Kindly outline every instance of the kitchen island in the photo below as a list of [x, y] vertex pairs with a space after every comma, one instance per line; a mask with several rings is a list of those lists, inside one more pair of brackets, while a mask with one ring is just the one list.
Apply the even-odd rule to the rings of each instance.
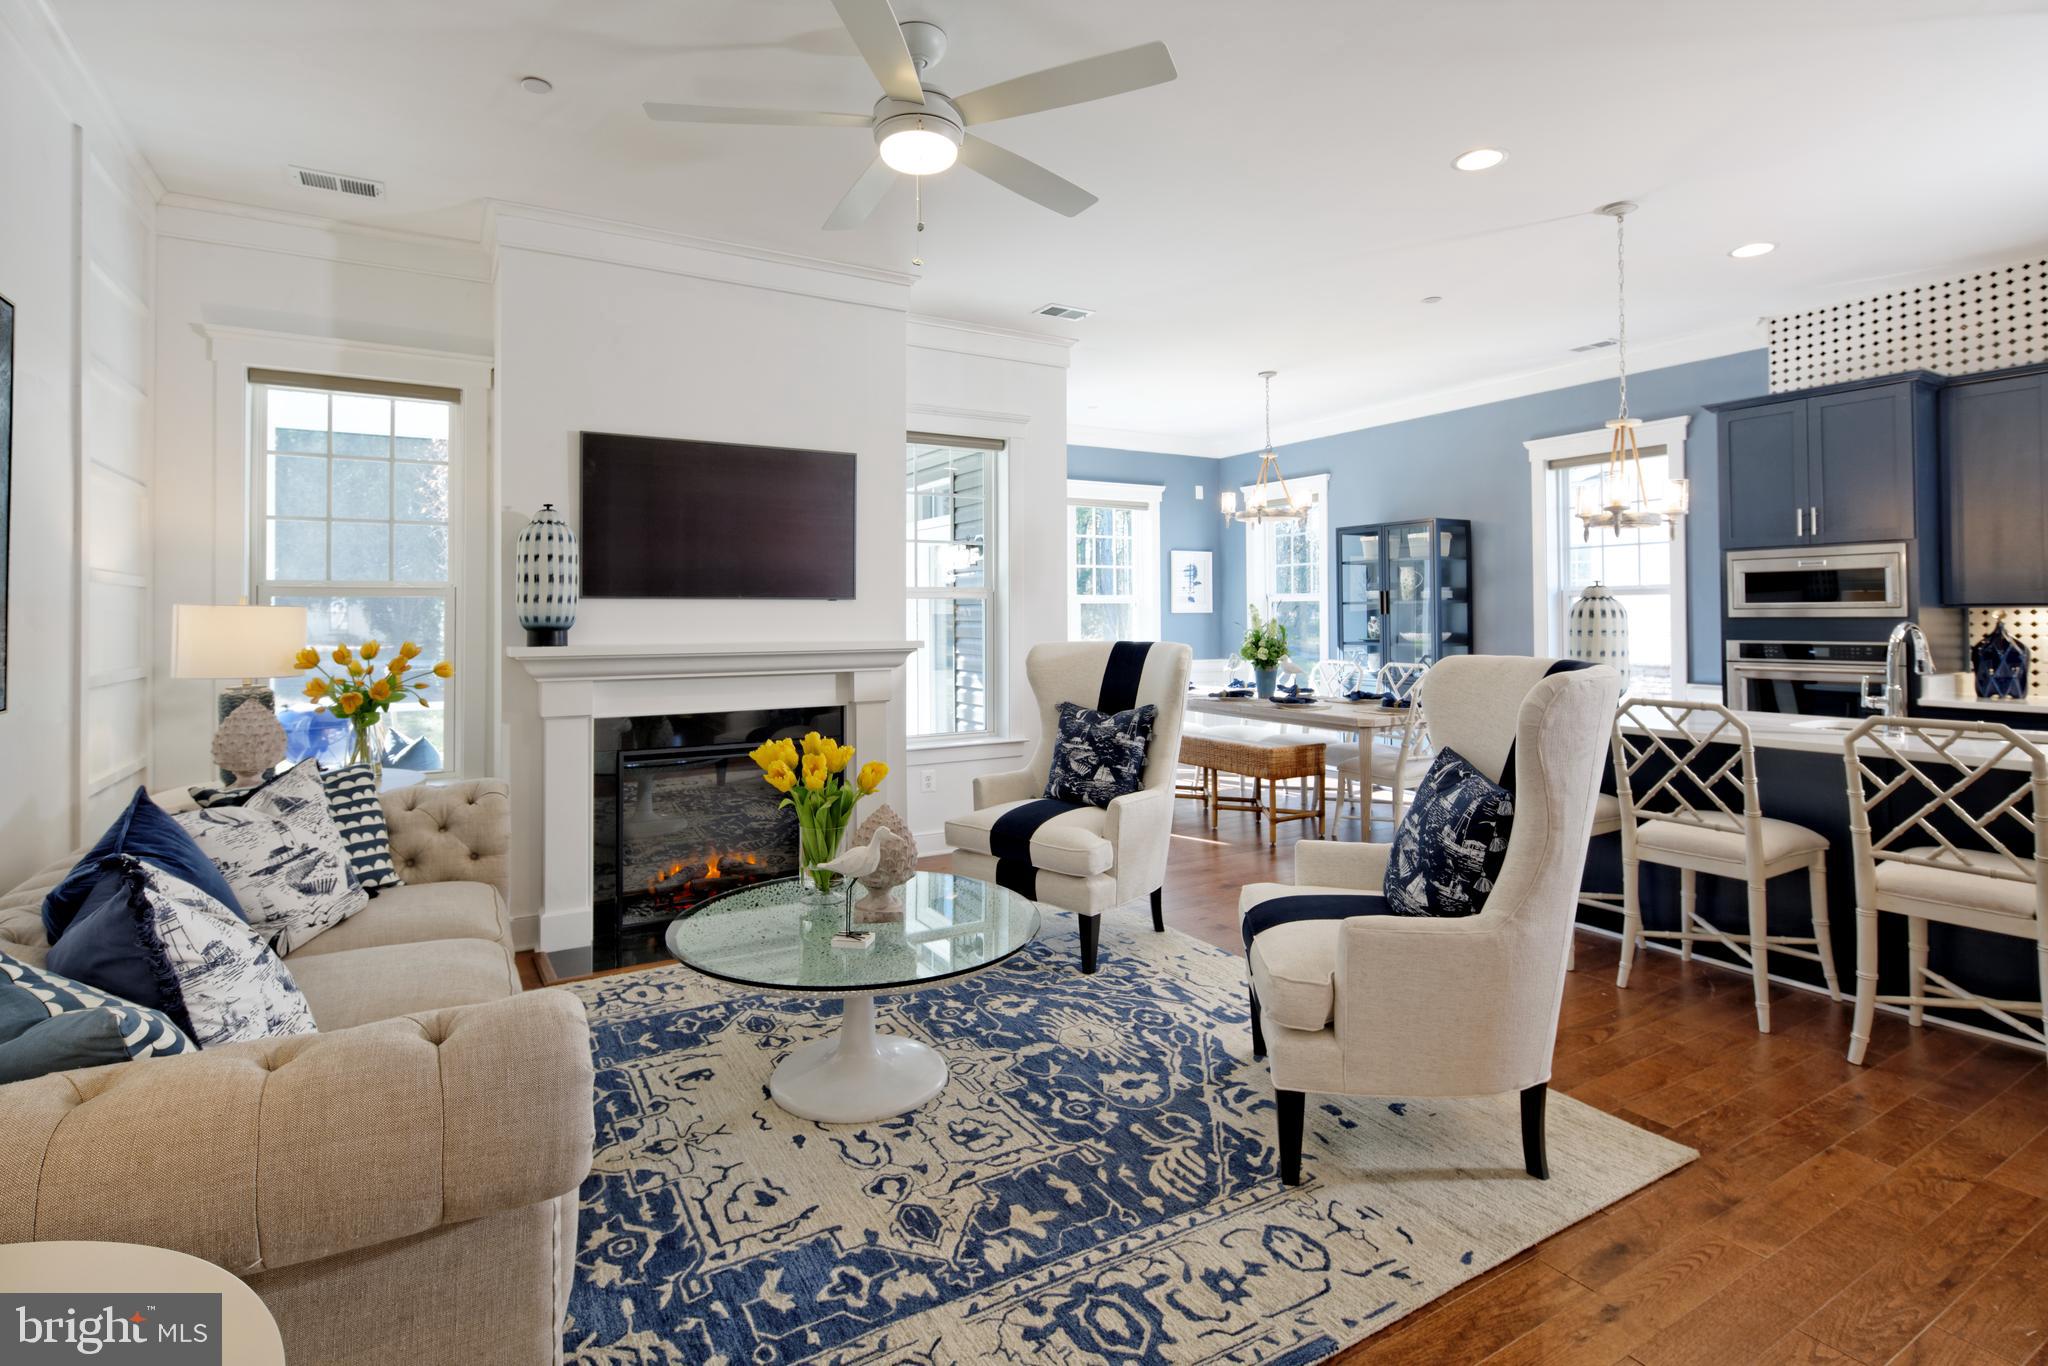
[[[1763, 815], [1799, 823], [1826, 837], [1829, 910], [1837, 972], [1845, 997], [1853, 992], [1858, 928], [1844, 743], [1857, 721], [1750, 712], [1736, 714], [1749, 726], [1756, 754], [1756, 781]], [[1965, 988], [1999, 999], [2039, 999], [2035, 947], [2027, 940], [1930, 923], [1930, 965]], [[1711, 924], [1738, 938], [1747, 934], [1746, 889], [1735, 879], [1701, 877], [1698, 884], [1698, 910]], [[1767, 904], [1772, 934], [1810, 934], [1807, 879], [1786, 875], [1771, 881]], [[1646, 929], [1677, 929], [1678, 877], [1676, 870], [1644, 863], [1641, 868], [1642, 911]], [[1986, 808], [2028, 781], [2032, 763], [2022, 750], [2003, 753], [1989, 772], [1969, 789], [1970, 808]], [[1903, 993], [1907, 982], [1906, 920], [1899, 915], [1880, 916], [1880, 993]], [[1619, 834], [1593, 840], [1584, 885], [1587, 891], [1612, 891], [1621, 887]], [[1771, 974], [1777, 982], [1823, 988], [1818, 963], [1779, 954], [1771, 960]], [[1880, 834], [1932, 796], [1913, 783], [1881, 807], [1872, 824]], [[1960, 1022], [2005, 1038], [2016, 1035], [1983, 1012], [1928, 1008], [1927, 1017]], [[1924, 742], [1898, 731], [1889, 742], [1915, 765], [1931, 765], [1937, 757]], [[1580, 923], [1619, 933], [1620, 912], [1581, 907]], [[1746, 969], [1720, 945], [1702, 939], [1694, 956]], [[1968, 741], [1957, 752], [1973, 761], [2006, 748], [1998, 741]], [[1862, 751], [1890, 772], [1882, 747], [1866, 738]], [[1708, 773], [1728, 757], [1727, 747], [1709, 746]], [[2048, 733], [2020, 731], [2021, 736], [2048, 750]], [[2033, 853], [2030, 843], [2013, 846], [2024, 856]], [[1647, 784], [1640, 776], [1632, 784], [1639, 793]], [[1604, 788], [1613, 791], [1611, 771]]]

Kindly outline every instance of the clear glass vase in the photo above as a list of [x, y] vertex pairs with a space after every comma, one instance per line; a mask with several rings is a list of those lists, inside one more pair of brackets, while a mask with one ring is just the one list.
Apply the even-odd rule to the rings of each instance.
[[373, 721], [352, 721], [352, 743], [347, 765], [366, 765], [381, 784], [384, 754], [387, 750], [390, 731], [388, 722], [380, 718]]
[[800, 901], [808, 906], [829, 904], [844, 892], [842, 875], [823, 870], [819, 865], [831, 862], [839, 856], [847, 824], [847, 819], [824, 816], [809, 819], [799, 813], [799, 847], [798, 888]]

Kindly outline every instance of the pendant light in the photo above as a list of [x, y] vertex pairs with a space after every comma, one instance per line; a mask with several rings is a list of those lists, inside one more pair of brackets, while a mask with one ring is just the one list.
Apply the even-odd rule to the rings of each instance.
[[1618, 535], [1621, 529], [1674, 524], [1689, 511], [1689, 481], [1681, 478], [1668, 479], [1662, 501], [1650, 504], [1636, 433], [1641, 421], [1630, 415], [1628, 404], [1625, 250], [1625, 217], [1639, 206], [1629, 201], [1618, 201], [1601, 207], [1598, 212], [1616, 220], [1616, 238], [1619, 387], [1619, 415], [1605, 424], [1613, 433], [1610, 454], [1599, 481], [1581, 486], [1574, 512], [1587, 539], [1595, 528], [1606, 528]]
[[1296, 504], [1280, 469], [1271, 434], [1271, 383], [1278, 371], [1266, 370], [1259, 372], [1265, 387], [1265, 441], [1254, 486], [1247, 498], [1246, 506], [1239, 508], [1237, 491], [1225, 490], [1219, 495], [1219, 505], [1225, 518], [1248, 524], [1273, 520], [1305, 521], [1318, 496], [1311, 496], [1306, 504]]

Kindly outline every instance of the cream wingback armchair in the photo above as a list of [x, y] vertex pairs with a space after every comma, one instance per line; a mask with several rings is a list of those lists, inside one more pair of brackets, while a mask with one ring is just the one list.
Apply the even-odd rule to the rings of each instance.
[[[1520, 1092], [1525, 1165], [1532, 1177], [1547, 1178], [1543, 1113], [1575, 906], [1620, 680], [1604, 665], [1551, 674], [1552, 660], [1515, 657], [1450, 657], [1433, 666], [1422, 686], [1433, 739], [1515, 793], [1514, 818], [1501, 871], [1478, 915], [1434, 918], [1370, 913], [1278, 923], [1258, 933], [1249, 948], [1255, 1055], [1269, 1054], [1278, 1110], [1282, 1180], [1299, 1183], [1305, 1093], [1448, 1098]], [[1390, 845], [1304, 841], [1296, 845], [1295, 885], [1253, 884], [1241, 893], [1241, 914], [1278, 897], [1379, 895], [1391, 851]]]
[[[1149, 893], [1155, 931], [1164, 929], [1162, 892], [1175, 798], [1174, 788], [1192, 653], [1186, 644], [1158, 642], [1042, 644], [1029, 650], [1025, 669], [1040, 711], [1040, 736], [1025, 769], [976, 778], [973, 812], [945, 823], [956, 872], [996, 883], [1045, 904], [1074, 912], [1081, 917], [1082, 971], [1096, 971], [1101, 914]], [[1058, 727], [1058, 705], [1065, 700], [1113, 713], [1152, 703], [1157, 709], [1140, 790], [1112, 800], [1106, 808], [1061, 803], [1044, 798]]]

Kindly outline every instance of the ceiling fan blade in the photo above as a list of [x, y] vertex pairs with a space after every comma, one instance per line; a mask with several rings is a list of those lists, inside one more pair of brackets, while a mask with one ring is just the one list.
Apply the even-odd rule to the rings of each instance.
[[896, 99], [922, 105], [924, 97], [916, 66], [889, 0], [832, 0], [841, 21], [886, 94]]
[[1065, 216], [1076, 216], [1097, 202], [1097, 197], [1034, 162], [978, 137], [967, 135], [963, 140], [959, 157], [962, 164], [1011, 191]]
[[870, 217], [896, 181], [897, 173], [881, 161], [878, 157], [856, 181], [823, 224], [826, 230], [845, 230], [859, 227]]
[[685, 123], [836, 127], [871, 127], [874, 119], [868, 114], [743, 108], [648, 102], [642, 107], [649, 118], [658, 121]]
[[966, 124], [976, 125], [1091, 101], [1175, 80], [1177, 73], [1164, 43], [1154, 42], [1065, 64], [1002, 82], [953, 99]]

